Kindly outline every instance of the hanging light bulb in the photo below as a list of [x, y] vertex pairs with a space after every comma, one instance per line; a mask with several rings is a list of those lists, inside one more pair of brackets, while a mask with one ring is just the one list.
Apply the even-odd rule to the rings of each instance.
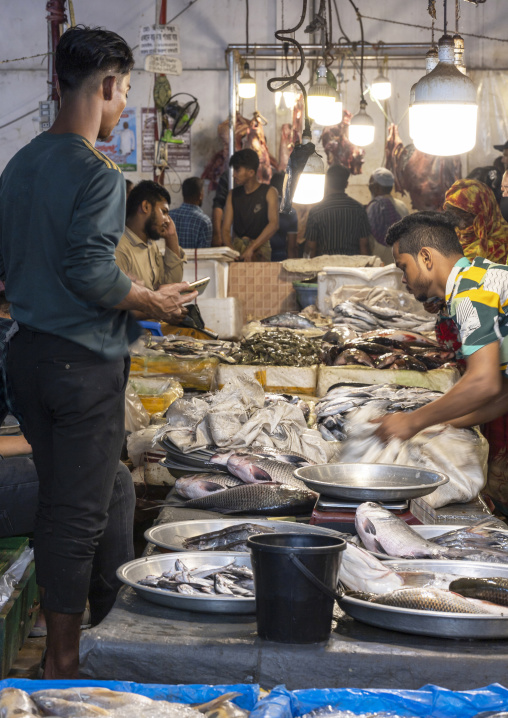
[[390, 80], [381, 73], [373, 82], [370, 90], [370, 94], [373, 99], [380, 100], [386, 100], [391, 96], [392, 88]]
[[417, 149], [428, 154], [443, 156], [457, 155], [471, 150], [475, 146], [478, 107], [476, 101], [476, 90], [471, 80], [460, 72], [455, 65], [455, 46], [451, 36], [445, 35], [439, 40], [439, 63], [431, 72], [420, 79], [414, 87], [414, 100], [411, 111], [411, 135]]
[[[303, 170], [299, 176], [295, 191], [293, 198], [293, 203], [300, 204], [313, 204], [321, 201], [324, 195], [325, 177], [325, 170], [323, 161], [319, 155], [314, 151], [308, 158]], [[310, 142], [309, 138], [304, 137], [301, 145], [305, 145]]]
[[333, 106], [337, 101], [337, 93], [328, 83], [326, 78], [327, 70], [325, 64], [321, 63], [318, 68], [317, 75], [318, 75], [316, 83], [311, 86], [308, 95], [308, 115], [319, 124], [326, 125], [328, 120]]
[[249, 99], [255, 97], [256, 93], [256, 83], [255, 79], [251, 76], [249, 71], [250, 69], [248, 62], [245, 62], [243, 68], [242, 74], [238, 86], [238, 93], [241, 99]]
[[426, 54], [426, 74], [428, 74], [438, 65], [439, 59], [437, 47], [433, 45]]
[[366, 146], [372, 143], [374, 139], [375, 126], [373, 120], [366, 112], [367, 103], [363, 98], [360, 103], [360, 110], [351, 120], [349, 128], [349, 139], [352, 144], [359, 146]]

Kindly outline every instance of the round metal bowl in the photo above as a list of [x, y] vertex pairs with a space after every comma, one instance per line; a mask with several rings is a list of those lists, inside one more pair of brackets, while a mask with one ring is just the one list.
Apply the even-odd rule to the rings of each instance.
[[448, 477], [440, 473], [410, 466], [379, 464], [342, 464], [324, 464], [299, 468], [294, 472], [295, 476], [304, 481], [308, 488], [325, 496], [356, 501], [390, 501], [421, 497], [428, 494], [449, 481]]
[[[156, 525], [147, 530], [144, 535], [146, 541], [171, 551], [195, 551], [195, 549], [185, 549], [183, 544], [186, 539], [203, 534], [221, 530], [228, 527], [247, 523], [268, 527], [279, 533], [317, 533], [324, 535], [336, 536], [341, 535], [330, 529], [295, 522], [259, 519], [219, 519], [215, 520], [203, 520], [185, 521]], [[215, 551], [207, 553], [219, 553]]]
[[[414, 634], [432, 636], [440, 638], [469, 639], [508, 639], [508, 617], [491, 615], [464, 614], [410, 609], [381, 605], [345, 596], [339, 602], [343, 611], [357, 620], [380, 628]], [[396, 570], [404, 571], [408, 569], [453, 574], [458, 576], [479, 577], [508, 577], [508, 565], [492, 564], [480, 562], [436, 560], [400, 560], [394, 561], [386, 561], [385, 564]]]
[[137, 559], [127, 563], [118, 568], [117, 575], [120, 581], [133, 588], [139, 596], [155, 604], [195, 612], [245, 614], [255, 613], [255, 598], [215, 596], [203, 594], [194, 596], [190, 595], [178, 594], [168, 590], [143, 586], [137, 583], [148, 575], [159, 575], [173, 569], [176, 560], [180, 559], [190, 569], [207, 565], [226, 566], [234, 561], [239, 566], [246, 566], [251, 569], [251, 558], [249, 553], [242, 553], [214, 552], [212, 557], [209, 552], [188, 552], [167, 554]]

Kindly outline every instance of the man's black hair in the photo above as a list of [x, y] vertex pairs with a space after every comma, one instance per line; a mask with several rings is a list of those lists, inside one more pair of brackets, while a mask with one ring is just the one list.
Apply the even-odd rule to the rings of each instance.
[[340, 164], [330, 166], [326, 174], [326, 184], [327, 192], [340, 192], [345, 190], [347, 186], [350, 173], [349, 169]]
[[203, 180], [198, 177], [191, 177], [184, 180], [182, 184], [182, 193], [184, 201], [191, 200], [190, 201], [199, 200], [201, 193], [203, 189]]
[[394, 224], [388, 229], [385, 240], [388, 246], [392, 246], [397, 242], [399, 243], [398, 252], [409, 254], [416, 258], [423, 247], [434, 248], [446, 257], [464, 253], [455, 230], [456, 223], [450, 215], [444, 212], [430, 211], [421, 211], [407, 216]]
[[134, 60], [132, 52], [125, 40], [116, 33], [99, 28], [91, 28], [83, 26], [73, 26], [63, 33], [57, 45], [55, 59], [55, 66], [61, 92], [72, 91], [77, 89], [88, 79], [99, 72], [106, 76], [110, 74], [126, 75], [134, 65]]
[[231, 166], [236, 170], [242, 167], [253, 170], [257, 172], [259, 165], [259, 158], [256, 152], [251, 149], [243, 149], [234, 153], [231, 157], [228, 165]]
[[158, 202], [165, 201], [170, 205], [171, 201], [169, 193], [162, 185], [150, 180], [143, 180], [138, 183], [131, 191], [127, 199], [126, 210], [126, 218], [134, 216], [142, 202], [146, 200], [153, 206]]

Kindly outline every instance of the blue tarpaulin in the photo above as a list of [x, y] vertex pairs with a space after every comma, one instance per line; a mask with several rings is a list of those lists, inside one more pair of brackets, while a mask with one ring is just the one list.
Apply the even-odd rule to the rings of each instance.
[[88, 687], [92, 686], [103, 687], [107, 689], [140, 694], [155, 699], [186, 703], [204, 703], [226, 693], [234, 692], [242, 694], [232, 701], [240, 707], [252, 711], [258, 702], [259, 694], [259, 686], [242, 684], [228, 685], [183, 685], [142, 684], [133, 682], [84, 680], [45, 680], [5, 679], [0, 682], [0, 690], [9, 687], [15, 687], [30, 693], [46, 689], [63, 689], [73, 687]]
[[289, 691], [283, 686], [275, 687], [266, 699], [262, 700], [255, 711], [251, 714], [251, 718], [296, 718], [315, 710], [329, 705], [358, 714], [385, 711], [401, 717], [414, 716], [420, 718], [472, 718], [482, 711], [497, 711], [508, 710], [508, 689], [498, 684], [493, 684], [484, 688], [468, 691], [452, 691], [431, 684], [417, 690], [316, 689]]

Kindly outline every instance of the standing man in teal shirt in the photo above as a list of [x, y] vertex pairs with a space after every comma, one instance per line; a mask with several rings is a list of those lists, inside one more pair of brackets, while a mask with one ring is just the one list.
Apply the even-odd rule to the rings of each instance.
[[94, 147], [96, 140], [108, 137], [125, 107], [133, 62], [132, 51], [121, 37], [109, 31], [74, 26], [62, 35], [55, 53], [62, 107], [53, 126], [12, 157], [0, 179], [0, 268], [12, 314], [20, 328], [11, 340], [7, 365], [16, 403], [24, 420], [24, 432], [31, 444], [40, 485], [34, 540], [36, 568], [48, 630], [45, 678], [74, 678], [78, 676], [80, 623], [87, 597], [96, 545], [106, 525], [116, 469], [124, 437], [124, 392], [129, 368], [128, 345], [138, 334], [137, 324], [128, 310], [139, 310], [172, 323], [182, 315], [183, 305], [197, 294], [180, 294], [189, 284], [164, 285], [155, 292], [135, 284], [116, 266], [114, 253], [125, 224], [125, 181], [117, 166]]

